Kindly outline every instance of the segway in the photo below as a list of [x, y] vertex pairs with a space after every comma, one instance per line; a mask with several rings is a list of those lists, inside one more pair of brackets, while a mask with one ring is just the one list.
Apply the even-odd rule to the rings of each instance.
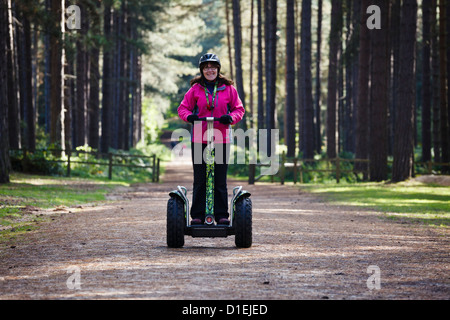
[[233, 188], [233, 194], [230, 204], [230, 225], [224, 225], [215, 224], [214, 211], [214, 164], [215, 156], [213, 130], [214, 121], [218, 121], [220, 118], [208, 117], [205, 118], [200, 118], [199, 121], [207, 121], [206, 173], [206, 206], [204, 223], [199, 225], [191, 225], [189, 211], [190, 206], [187, 194], [187, 189], [183, 186], [179, 186], [174, 190], [169, 193], [170, 198], [167, 207], [167, 246], [173, 248], [179, 248], [184, 246], [184, 236], [187, 235], [196, 238], [200, 238], [204, 237], [215, 238], [220, 237], [225, 238], [235, 234], [235, 245], [239, 248], [249, 248], [252, 244], [252, 203], [250, 198], [251, 194], [240, 186]]

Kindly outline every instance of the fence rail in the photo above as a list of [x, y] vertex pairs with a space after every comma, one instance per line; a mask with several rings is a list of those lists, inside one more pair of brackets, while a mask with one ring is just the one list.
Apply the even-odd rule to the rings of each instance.
[[[32, 162], [40, 162], [44, 161], [52, 163], [66, 163], [67, 166], [66, 171], [67, 176], [71, 177], [71, 164], [83, 164], [104, 166], [108, 166], [108, 179], [112, 180], [112, 171], [113, 167], [124, 167], [145, 169], [150, 168], [152, 169], [152, 182], [159, 182], [160, 168], [160, 159], [155, 156], [157, 155], [150, 156], [126, 154], [112, 153], [91, 152], [82, 150], [54, 149], [41, 149], [36, 152], [48, 152], [59, 155], [60, 159], [28, 159]], [[114, 163], [114, 158], [128, 158], [151, 159], [151, 165], [140, 165], [132, 164]], [[75, 153], [78, 157], [80, 154], [93, 155], [98, 159], [106, 157], [107, 161], [86, 161], [72, 160]], [[17, 151], [22, 152], [25, 158], [29, 152], [27, 149], [12, 149], [9, 151]], [[66, 155], [67, 159], [61, 159], [62, 152]]]
[[[348, 159], [337, 157], [333, 159], [312, 159], [290, 158], [286, 158], [284, 151], [281, 156], [280, 168], [277, 174], [281, 184], [284, 184], [286, 176], [286, 170], [293, 170], [293, 181], [295, 185], [299, 176], [300, 178], [300, 183], [304, 183], [303, 174], [307, 172], [324, 172], [335, 173], [337, 183], [339, 183], [344, 173], [363, 173], [368, 177], [369, 171], [370, 160], [366, 159]], [[420, 173], [433, 174], [433, 167], [446, 167], [450, 168], [450, 163], [441, 163], [428, 161], [426, 162], [415, 162], [414, 164], [416, 173], [419, 173], [418, 168], [424, 168], [424, 170]], [[264, 175], [256, 176], [256, 167], [270, 166], [265, 164], [249, 164], [249, 176], [248, 183], [253, 184], [261, 179]], [[306, 166], [307, 163], [318, 163], [321, 162], [327, 162], [327, 169], [319, 169]], [[350, 162], [356, 164], [350, 169], [343, 168], [341, 164]], [[274, 177], [272, 174], [271, 178], [271, 182], [274, 182]], [[388, 165], [392, 165], [392, 161], [388, 161]], [[334, 166], [330, 165], [334, 163]]]

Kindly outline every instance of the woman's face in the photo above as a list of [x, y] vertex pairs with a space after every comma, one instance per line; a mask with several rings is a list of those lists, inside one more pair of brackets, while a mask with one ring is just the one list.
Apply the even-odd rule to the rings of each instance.
[[209, 81], [213, 81], [217, 78], [218, 74], [218, 68], [217, 64], [213, 63], [206, 63], [204, 67], [203, 68], [203, 74], [205, 78]]

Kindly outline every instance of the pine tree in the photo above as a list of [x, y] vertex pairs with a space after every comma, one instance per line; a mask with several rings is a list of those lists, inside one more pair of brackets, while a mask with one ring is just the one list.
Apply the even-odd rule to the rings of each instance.
[[400, 44], [400, 52], [399, 81], [401, 84], [399, 91], [398, 115], [396, 119], [396, 125], [394, 151], [394, 158], [392, 176], [392, 181], [403, 181], [411, 177], [413, 172], [414, 124], [415, 88], [415, 53], [417, 13], [417, 0], [404, 0], [401, 9]]
[[[7, 84], [8, 86], [7, 75], [7, 56], [3, 54], [0, 57], [0, 183], [8, 183], [9, 181], [10, 164], [9, 153], [8, 126], [8, 97], [7, 93], [8, 91]], [[8, 33], [9, 33], [8, 22], [8, 4], [6, 0], [0, 0], [0, 50], [3, 52], [7, 52], [7, 42], [9, 38]]]
[[326, 128], [327, 136], [327, 155], [330, 159], [335, 158], [337, 154], [336, 141], [337, 141], [336, 132], [336, 116], [338, 97], [338, 56], [341, 40], [342, 18], [342, 2], [338, 0], [332, 0], [331, 23], [329, 59], [328, 91], [327, 104], [327, 124]]
[[311, 0], [302, 0], [301, 21], [301, 34], [300, 65], [301, 83], [299, 83], [300, 96], [303, 115], [301, 116], [302, 121], [300, 125], [301, 138], [300, 143], [301, 150], [305, 159], [312, 159], [314, 155], [314, 113], [312, 97], [311, 53]]
[[295, 125], [295, 33], [294, 4], [294, 0], [287, 0], [286, 13], [286, 89], [285, 134], [285, 139], [287, 147], [287, 157], [295, 157], [295, 132], [296, 134]]
[[383, 14], [381, 16], [381, 28], [371, 30], [372, 48], [372, 60], [371, 95], [370, 120], [369, 124], [370, 128], [369, 144], [370, 176], [370, 181], [382, 181], [387, 179], [387, 153], [388, 149], [387, 122], [388, 91], [389, 69], [389, 44], [388, 40], [389, 24], [389, 4], [387, 0], [378, 0], [372, 3], [378, 6]]

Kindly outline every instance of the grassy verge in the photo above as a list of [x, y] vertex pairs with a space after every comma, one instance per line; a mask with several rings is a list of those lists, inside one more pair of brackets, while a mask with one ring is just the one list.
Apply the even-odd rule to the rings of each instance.
[[10, 177], [11, 182], [7, 184], [0, 184], [0, 239], [4, 240], [32, 230], [36, 229], [40, 223], [48, 219], [48, 215], [36, 214], [38, 208], [46, 209], [61, 206], [71, 207], [88, 203], [103, 201], [105, 200], [105, 195], [117, 186], [127, 186], [128, 184], [122, 181], [112, 181], [105, 179], [95, 179], [71, 178], [30, 175], [14, 173]]
[[302, 189], [317, 194], [322, 195], [325, 200], [338, 204], [363, 207], [377, 210], [386, 213], [387, 217], [391, 219], [444, 227], [450, 226], [450, 187], [445, 187], [417, 182], [411, 181], [394, 184], [382, 183], [335, 184], [314, 184], [302, 185]]

